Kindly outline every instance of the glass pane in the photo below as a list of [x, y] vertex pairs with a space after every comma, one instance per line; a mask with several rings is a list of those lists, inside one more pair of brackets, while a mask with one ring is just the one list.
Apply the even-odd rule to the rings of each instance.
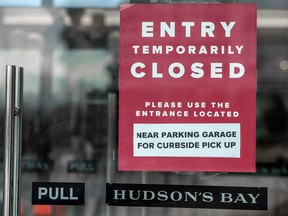
[[[118, 135], [118, 100], [119, 12], [117, 8], [107, 10], [92, 8], [81, 9], [65, 8], [64, 4], [68, 7], [75, 7], [80, 5], [71, 5], [66, 1], [55, 1], [54, 6], [60, 8], [1, 8], [0, 39], [0, 136], [3, 140], [4, 134], [5, 64], [16, 64], [24, 67], [24, 104], [22, 182], [22, 216], [40, 215], [67, 216], [78, 216], [105, 215], [110, 216], [183, 215], [232, 216], [243, 215], [286, 215], [288, 198], [287, 179], [288, 106], [288, 59], [287, 18], [286, 1], [276, 1], [268, 5], [268, 1], [258, 2], [261, 7], [282, 7], [281, 11], [276, 10], [274, 12], [259, 9], [257, 64], [257, 147], [257, 174], [246, 174], [187, 172], [120, 172], [117, 165], [118, 153], [117, 139]], [[268, 211], [252, 211], [148, 207], [108, 207], [105, 203], [105, 186], [107, 182], [112, 183], [154, 184], [175, 185], [237, 186], [252, 187], [268, 187]], [[84, 182], [86, 190], [84, 206], [50, 205], [44, 207], [31, 204], [32, 182]], [[81, 1], [81, 7], [117, 7], [120, 2], [99, 2], [87, 5]], [[0, 178], [0, 200], [2, 203], [3, 179]], [[0, 143], [1, 162], [3, 158], [3, 142]], [[3, 176], [3, 161], [0, 165], [0, 175]], [[272, 23], [277, 22], [277, 29]]]

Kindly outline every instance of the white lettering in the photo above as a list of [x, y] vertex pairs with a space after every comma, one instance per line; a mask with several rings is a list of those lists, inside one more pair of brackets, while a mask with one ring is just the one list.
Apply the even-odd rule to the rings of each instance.
[[166, 54], [168, 54], [173, 51], [173, 46], [169, 45], [167, 46], [166, 47]]
[[247, 194], [252, 200], [252, 202], [250, 203], [256, 204], [257, 203], [256, 200], [260, 195], [260, 194], [255, 195], [257, 196], [253, 196], [253, 194]]
[[234, 26], [236, 22], [230, 22], [228, 26], [226, 22], [220, 22], [225, 31], [225, 37], [231, 37], [231, 31]]
[[221, 193], [221, 201], [219, 202], [229, 203], [233, 201], [232, 196], [232, 194], [228, 193]]
[[38, 190], [38, 199], [42, 199], [42, 196], [47, 195], [48, 191], [47, 188], [43, 187], [39, 187]]
[[155, 78], [162, 78], [163, 76], [163, 74], [159, 73], [158, 72], [157, 63], [153, 62], [152, 65], [152, 77]]
[[145, 67], [145, 65], [144, 64], [140, 62], [137, 62], [132, 65], [130, 70], [132, 75], [136, 78], [141, 78], [145, 76], [145, 73], [142, 71], [139, 73], [136, 72], [136, 69], [139, 68], [144, 69]]
[[140, 46], [138, 45], [133, 45], [132, 47], [134, 50], [134, 54], [138, 54], [138, 50]]
[[[70, 197], [64, 196], [64, 188], [60, 188], [60, 199], [63, 200], [68, 200], [69, 198]], [[57, 188], [56, 187], [56, 189], [57, 189]]]
[[195, 22], [182, 22], [182, 26], [186, 27], [185, 28], [185, 37], [191, 37], [191, 27], [195, 26]]
[[121, 193], [119, 193], [119, 190], [114, 190], [114, 198], [112, 199], [119, 200], [126, 200], [125, 193], [126, 190], [121, 190]]
[[191, 72], [191, 77], [196, 78], [202, 78], [204, 75], [204, 70], [202, 69], [203, 65], [202, 63], [195, 63], [191, 65], [192, 73]]
[[245, 199], [243, 194], [239, 193], [238, 194], [238, 195], [234, 202], [235, 203], [239, 202], [244, 203], [248, 203]]
[[[170, 198], [174, 201], [180, 201], [182, 199], [182, 195], [179, 191], [175, 191], [171, 193]], [[175, 197], [176, 194], [176, 199]]]
[[189, 197], [194, 201], [196, 202], [197, 200], [197, 192], [194, 192], [194, 195], [189, 192], [185, 192], [185, 201], [188, 201], [188, 197]]
[[213, 30], [214, 32], [215, 27], [214, 23], [210, 22], [202, 22], [201, 25], [201, 37], [206, 37], [207, 34], [210, 37], [214, 37]]
[[[155, 197], [155, 193], [152, 191], [143, 191], [143, 200], [153, 200]], [[149, 196], [150, 193], [150, 198]]]
[[55, 200], [59, 197], [59, 188], [55, 188], [55, 194], [53, 197], [53, 188], [51, 187], [49, 187], [49, 195], [50, 199]]
[[211, 63], [211, 78], [222, 78], [222, 63]]
[[153, 22], [142, 22], [142, 37], [153, 37]]
[[74, 196], [73, 193], [73, 188], [70, 188], [70, 195], [69, 193], [70, 197], [70, 200], [78, 200], [78, 197]]
[[[175, 37], [176, 33], [176, 23], [174, 22], [163, 22], [165, 21], [158, 23], [160, 30], [160, 37]], [[219, 22], [216, 23], [206, 21], [208, 22], [200, 22], [199, 24], [201, 29], [201, 37], [215, 37], [214, 33], [215, 27], [215, 23], [218, 27]], [[142, 37], [154, 37], [154, 22], [142, 22], [142, 31], [141, 33]], [[177, 26], [177, 32], [183, 32], [183, 31], [178, 31], [178, 27], [179, 29], [183, 26], [184, 30], [185, 37], [191, 37], [192, 35], [192, 28], [198, 24], [198, 22], [196, 25], [195, 22], [187, 21], [189, 22], [181, 22], [181, 26]], [[223, 22], [220, 22], [221, 27], [223, 28], [225, 37], [231, 37], [231, 33], [234, 26], [235, 26], [236, 22], [227, 22], [221, 21]]]
[[242, 50], [244, 46], [243, 45], [241, 46], [236, 46], [238, 45], [235, 46], [238, 52], [238, 54], [241, 54], [242, 52]]
[[161, 22], [160, 25], [160, 37], [164, 37], [166, 36], [166, 32], [170, 37], [175, 37], [175, 22], [170, 22], [170, 26], [167, 26], [169, 25], [165, 22]]
[[203, 201], [206, 202], [212, 202], [213, 200], [213, 196], [211, 192], [204, 192], [203, 195]]
[[141, 191], [140, 190], [136, 191], [138, 192], [138, 196], [135, 198], [134, 199], [133, 194], [134, 190], [129, 190], [129, 198], [133, 200], [139, 200], [140, 199], [140, 195]]
[[[243, 65], [239, 63], [230, 63], [230, 70], [229, 68], [230, 74], [230, 78], [239, 78], [243, 76], [245, 72], [245, 69]], [[238, 71], [238, 73], [235, 72], [235, 70], [236, 68], [240, 69]]]
[[159, 191], [158, 194], [158, 200], [163, 201], [167, 201], [169, 197], [168, 196], [166, 191]]
[[[168, 71], [171, 77], [175, 78], [179, 78], [183, 76], [185, 72], [185, 70], [184, 66], [180, 63], [176, 63], [178, 62], [171, 64], [168, 69]], [[179, 72], [177, 73], [174, 72], [174, 70], [176, 67], [179, 68]]]

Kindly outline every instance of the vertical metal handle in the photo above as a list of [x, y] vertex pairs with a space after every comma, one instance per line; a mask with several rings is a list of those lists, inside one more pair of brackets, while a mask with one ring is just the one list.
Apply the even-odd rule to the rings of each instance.
[[13, 196], [12, 203], [12, 210], [13, 216], [19, 216], [20, 214], [21, 202], [21, 198], [20, 194], [21, 190], [21, 173], [22, 139], [22, 124], [23, 102], [23, 68], [21, 67], [16, 67], [15, 82], [15, 108], [14, 139], [14, 148], [13, 146], [14, 154], [13, 163], [14, 161], [13, 183], [12, 192]]
[[6, 65], [6, 92], [5, 105], [6, 109], [5, 118], [5, 126], [4, 159], [4, 188], [3, 193], [4, 191], [3, 200], [4, 198], [3, 205], [3, 216], [11, 216], [12, 207], [11, 203], [12, 197], [12, 184], [11, 186], [13, 173], [12, 174], [13, 162], [12, 157], [14, 141], [14, 125], [15, 117], [14, 113], [15, 111], [15, 81], [16, 67], [13, 65]]
[[23, 68], [12, 65], [6, 65], [6, 91], [5, 106], [6, 110], [5, 117], [4, 159], [4, 174], [3, 207], [3, 216], [20, 216], [20, 201], [21, 169], [22, 135], [22, 116], [23, 94]]
[[[109, 93], [108, 98], [108, 138], [107, 153], [106, 174], [106, 182], [110, 183], [114, 181], [115, 163], [114, 152], [116, 147], [117, 133], [116, 135], [117, 127], [117, 97], [115, 93]], [[113, 216], [115, 215], [115, 211], [112, 207], [107, 207], [106, 210], [106, 216]]]

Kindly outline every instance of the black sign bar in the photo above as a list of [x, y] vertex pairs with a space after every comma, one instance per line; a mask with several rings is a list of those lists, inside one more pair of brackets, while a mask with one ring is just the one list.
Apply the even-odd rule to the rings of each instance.
[[212, 186], [199, 186], [177, 185], [163, 185], [141, 184], [112, 184], [106, 183], [106, 204], [110, 206], [131, 206], [154, 207], [171, 207], [194, 208], [225, 209], [257, 210], [267, 210], [267, 188], [261, 187], [234, 187]]
[[45, 161], [37, 160], [23, 160], [22, 163], [22, 171], [27, 172], [49, 172], [53, 171], [54, 166], [54, 162], [50, 160]]
[[[21, 165], [23, 173], [24, 172], [49, 172], [53, 171], [54, 167], [54, 162], [50, 160], [43, 161], [41, 160], [31, 160], [23, 159]], [[3, 171], [3, 161], [0, 161], [0, 171]]]
[[84, 205], [85, 199], [85, 183], [72, 183], [40, 182], [33, 182], [32, 185], [32, 204], [51, 205]]
[[69, 161], [68, 164], [68, 172], [85, 173], [93, 173], [97, 172], [97, 162], [95, 160], [91, 160], [91, 161], [86, 160], [80, 161], [82, 160], [78, 160], [74, 161]]
[[257, 163], [256, 166], [256, 174], [262, 175], [275, 176], [288, 176], [288, 170], [287, 161], [283, 163]]

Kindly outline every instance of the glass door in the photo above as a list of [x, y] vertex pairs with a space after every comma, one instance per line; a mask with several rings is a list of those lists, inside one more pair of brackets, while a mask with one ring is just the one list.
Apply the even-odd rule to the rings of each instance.
[[[99, 1], [99, 5], [94, 5], [95, 1], [85, 4], [78, 0], [70, 5], [65, 1], [53, 1], [41, 2], [33, 1], [28, 5], [11, 4], [11, 0], [0, 4], [0, 72], [0, 122], [4, 123], [5, 77], [5, 65], [16, 64], [24, 68], [23, 140], [22, 149], [21, 216], [53, 216], [81, 216], [104, 215], [108, 216], [157, 215], [230, 215], [286, 215], [288, 198], [287, 180], [288, 172], [287, 164], [288, 120], [288, 45], [288, 6], [285, 0], [273, 3], [269, 1], [258, 2], [257, 47], [257, 125], [256, 131], [257, 163], [257, 172], [252, 174], [242, 173], [177, 172], [118, 171], [118, 94], [119, 36], [120, 20], [119, 1]], [[110, 206], [106, 205], [106, 183], [167, 185], [176, 190], [179, 185], [201, 186], [268, 187], [268, 211], [246, 210], [232, 210], [196, 208], [144, 207]], [[73, 190], [60, 190], [66, 187], [73, 188], [70, 183], [85, 184], [84, 203], [64, 204], [55, 203], [43, 205], [32, 204], [32, 182], [39, 183], [43, 197], [77, 199]], [[4, 157], [4, 124], [0, 124], [1, 150], [1, 162]], [[233, 3], [236, 1], [213, 1], [213, 3]], [[133, 1], [125, 3], [151, 3], [146, 1]], [[0, 191], [3, 192], [3, 180], [0, 178]], [[50, 183], [59, 183], [58, 190], [54, 187]], [[168, 1], [159, 3], [177, 3]], [[195, 0], [191, 3], [202, 3]]]

